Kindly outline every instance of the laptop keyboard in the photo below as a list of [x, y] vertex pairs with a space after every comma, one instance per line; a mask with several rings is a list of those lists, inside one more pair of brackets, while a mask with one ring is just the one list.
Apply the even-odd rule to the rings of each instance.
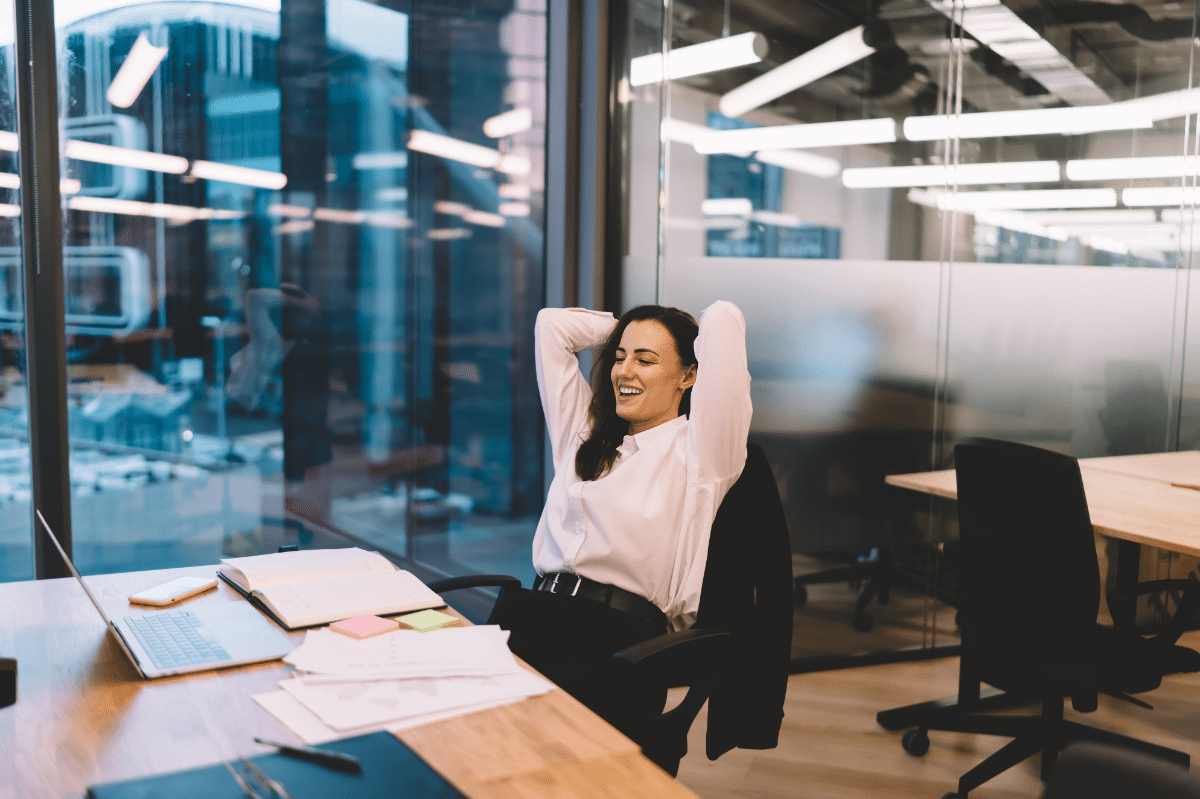
[[129, 617], [124, 618], [149, 655], [155, 666], [162, 669], [219, 662], [232, 658], [190, 610]]

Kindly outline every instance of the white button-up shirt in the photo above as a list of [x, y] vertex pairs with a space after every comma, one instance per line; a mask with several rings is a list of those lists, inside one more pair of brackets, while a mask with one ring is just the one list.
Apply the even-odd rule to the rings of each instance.
[[581, 481], [575, 470], [575, 454], [587, 431], [591, 389], [579, 366], [575, 353], [602, 345], [617, 324], [612, 314], [578, 309], [542, 309], [535, 328], [537, 378], [552, 447], [555, 473], [533, 543], [533, 565], [539, 574], [566, 571], [622, 588], [649, 599], [665, 613], [676, 631], [694, 624], [705, 570], [710, 529], [723, 497], [742, 472], [752, 411], [743, 316], [735, 305], [720, 300], [702, 312], [695, 347], [698, 364], [689, 417], [681, 416], [636, 435], [626, 436], [611, 471], [594, 481]]

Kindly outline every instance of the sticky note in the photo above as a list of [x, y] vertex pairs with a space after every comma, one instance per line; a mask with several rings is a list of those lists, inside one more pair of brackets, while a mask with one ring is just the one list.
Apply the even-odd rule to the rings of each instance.
[[399, 629], [396, 621], [372, 615], [364, 615], [332, 623], [329, 628], [354, 638], [364, 638]]
[[397, 617], [397, 621], [404, 626], [422, 632], [426, 632], [457, 624], [459, 620], [454, 616], [435, 610], [425, 610]]

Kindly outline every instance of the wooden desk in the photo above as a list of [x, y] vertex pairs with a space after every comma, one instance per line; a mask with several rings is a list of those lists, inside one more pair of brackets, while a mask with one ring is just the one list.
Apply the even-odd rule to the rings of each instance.
[[[1114, 585], [1128, 590], [1138, 582], [1142, 545], [1200, 557], [1200, 490], [1181, 486], [1200, 484], [1200, 452], [1184, 452], [1083, 459], [1079, 461], [1090, 516], [1095, 532], [1118, 541]], [[955, 471], [943, 471], [887, 476], [886, 483], [952, 500], [957, 498]], [[1132, 624], [1134, 611], [1131, 606], [1128, 616], [1114, 621]]]
[[[296, 743], [298, 739], [252, 700], [250, 695], [273, 690], [292, 668], [280, 662], [143, 682], [111, 639], [97, 614], [73, 579], [0, 583], [0, 655], [18, 658], [18, 702], [0, 711], [0, 799], [55, 799], [82, 796], [90, 784], [167, 772], [272, 751], [253, 742], [254, 735]], [[696, 797], [641, 755], [635, 744], [559, 689], [546, 695], [402, 732], [397, 736], [472, 799], [531, 797]], [[87, 582], [110, 615], [149, 613], [127, 602], [129, 593], [187, 574], [213, 574], [212, 566], [87, 577]], [[189, 603], [243, 601], [224, 584]], [[291, 633], [298, 645], [304, 633]]]
[[[1170, 481], [1181, 482], [1190, 474], [1200, 476], [1200, 468], [1194, 473], [1180, 467], [1194, 461], [1200, 465], [1200, 452], [1114, 458], [1084, 459], [1079, 460], [1092, 523], [1096, 532], [1107, 537], [1138, 544], [1145, 544], [1176, 552], [1200, 556], [1200, 490], [1178, 487]], [[957, 499], [957, 488], [954, 470], [888, 476], [885, 481], [892, 485], [950, 499]], [[1166, 480], [1154, 476], [1167, 476]]]

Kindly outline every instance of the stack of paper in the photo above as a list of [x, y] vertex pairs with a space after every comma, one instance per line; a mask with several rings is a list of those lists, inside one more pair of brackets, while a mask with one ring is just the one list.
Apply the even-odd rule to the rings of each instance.
[[472, 626], [426, 633], [404, 630], [359, 640], [326, 629], [310, 630], [304, 643], [284, 659], [297, 669], [292, 678], [281, 682], [281, 690], [253, 698], [309, 744], [382, 729], [399, 730], [514, 701], [551, 691], [553, 684], [519, 666], [507, 646], [508, 633], [495, 626]]

